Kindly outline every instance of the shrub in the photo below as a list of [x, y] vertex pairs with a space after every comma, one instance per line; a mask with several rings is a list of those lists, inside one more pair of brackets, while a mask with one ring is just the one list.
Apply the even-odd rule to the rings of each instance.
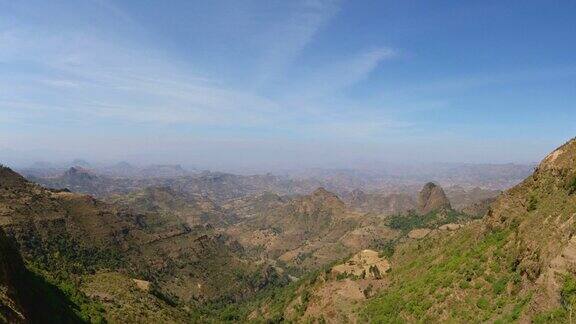
[[537, 209], [537, 206], [538, 202], [536, 197], [535, 196], [531, 196], [529, 199], [527, 209], [529, 212], [533, 211]]
[[490, 306], [490, 304], [488, 300], [486, 298], [482, 297], [476, 302], [477, 307], [483, 310], [488, 310]]
[[379, 257], [382, 257], [389, 258], [393, 256], [395, 249], [395, 242], [391, 240], [388, 240], [384, 242], [378, 242], [376, 246], [376, 249], [380, 250]]
[[492, 288], [494, 293], [498, 295], [505, 291], [508, 282], [508, 278], [504, 277], [492, 283]]
[[413, 229], [426, 227], [431, 228], [450, 223], [456, 223], [460, 221], [470, 219], [471, 217], [459, 212], [452, 210], [442, 210], [438, 211], [433, 211], [425, 215], [416, 214], [413, 210], [406, 215], [394, 215], [389, 218], [389, 226], [392, 228], [407, 232]]
[[562, 287], [561, 294], [562, 305], [567, 309], [571, 310], [576, 303], [576, 279], [572, 276], [567, 276], [564, 283]]
[[567, 188], [569, 194], [572, 195], [572, 194], [576, 193], [576, 175], [575, 175], [568, 181]]

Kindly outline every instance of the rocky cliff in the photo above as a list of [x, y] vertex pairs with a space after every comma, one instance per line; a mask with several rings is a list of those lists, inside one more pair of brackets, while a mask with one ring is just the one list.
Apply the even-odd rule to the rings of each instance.
[[439, 186], [429, 181], [423, 188], [420, 192], [418, 196], [418, 212], [421, 214], [427, 214], [433, 211], [437, 211], [443, 209], [451, 209], [450, 203], [443, 189]]

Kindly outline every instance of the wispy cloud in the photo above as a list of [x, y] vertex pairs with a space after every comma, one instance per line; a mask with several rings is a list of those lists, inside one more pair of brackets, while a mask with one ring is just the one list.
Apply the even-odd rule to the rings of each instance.
[[[0, 83], [8, 96], [28, 103], [19, 105], [19, 109], [44, 105], [47, 112], [52, 109], [46, 98], [54, 98], [56, 106], [74, 112], [80, 111], [97, 116], [121, 118], [126, 120], [156, 122], [227, 123], [240, 123], [249, 124], [260, 121], [277, 110], [277, 105], [270, 100], [226, 87], [211, 79], [185, 70], [149, 50], [125, 47], [82, 34], [72, 34], [45, 38], [41, 35], [24, 31], [10, 30], [2, 35], [11, 35], [0, 40], [2, 49], [8, 44], [13, 52], [2, 52], [1, 59], [8, 62], [25, 61], [27, 65], [37, 67], [32, 71], [24, 74], [17, 71], [0, 75]], [[0, 105], [0, 109], [7, 110], [11, 108], [5, 99]], [[17, 74], [17, 82], [12, 74]]]
[[[0, 84], [5, 92], [0, 91], [0, 110], [38, 111], [41, 106], [47, 115], [54, 111], [73, 113], [76, 119], [86, 115], [137, 122], [160, 123], [187, 123], [191, 125], [217, 125], [254, 126], [291, 122], [297, 114], [293, 107], [312, 107], [317, 111], [331, 109], [314, 100], [334, 93], [365, 79], [382, 61], [397, 56], [397, 51], [387, 48], [376, 48], [338, 59], [334, 63], [314, 69], [294, 83], [285, 85], [284, 94], [271, 98], [262, 96], [253, 91], [235, 88], [219, 80], [219, 76], [202, 75], [189, 67], [185, 67], [156, 49], [136, 46], [120, 39], [105, 39], [96, 33], [72, 29], [63, 34], [53, 34], [47, 29], [15, 23], [0, 29], [0, 62], [23, 62], [30, 71], [23, 73], [17, 67], [0, 76]], [[296, 3], [283, 21], [273, 24], [263, 37], [267, 41], [260, 67], [255, 77], [256, 83], [268, 82], [286, 69], [320, 30], [338, 11], [339, 1], [327, 0], [309, 0]], [[124, 20], [132, 20], [124, 12], [104, 1], [98, 0], [97, 4], [106, 8]], [[300, 99], [296, 102], [292, 99], [295, 95]]]
[[481, 73], [447, 77], [440, 79], [431, 79], [407, 86], [399, 87], [396, 89], [396, 93], [408, 94], [419, 93], [438, 93], [455, 92], [489, 86], [510, 84], [536, 81], [541, 82], [544, 80], [555, 80], [576, 75], [576, 65], [564, 65], [555, 67], [541, 67], [516, 70], [511, 70], [488, 73]]
[[262, 36], [262, 42], [265, 46], [256, 80], [256, 88], [260, 88], [271, 82], [277, 81], [276, 78], [286, 70], [314, 38], [317, 34], [337, 13], [339, 9], [340, 0], [303, 0], [294, 2], [294, 6], [288, 16], [269, 27], [268, 31]]
[[[0, 27], [0, 64], [5, 63], [0, 79], [0, 110], [11, 120], [46, 120], [56, 117], [72, 121], [98, 123], [116, 121], [162, 127], [172, 124], [193, 128], [198, 127], [254, 128], [264, 132], [272, 125], [278, 125], [276, 131], [297, 136], [302, 135], [328, 138], [336, 135], [355, 139], [379, 136], [384, 132], [405, 129], [411, 125], [393, 119], [381, 110], [368, 119], [343, 97], [340, 103], [326, 102], [326, 98], [337, 97], [346, 89], [366, 79], [385, 61], [397, 57], [399, 52], [389, 47], [375, 47], [355, 50], [350, 54], [341, 54], [329, 63], [303, 71], [297, 78], [281, 80], [290, 67], [324, 26], [338, 13], [340, 2], [333, 0], [304, 0], [289, 4], [290, 11], [269, 26], [260, 36], [263, 46], [259, 63], [250, 70], [254, 84], [276, 83], [279, 89], [274, 96], [263, 96], [258, 88], [227, 83], [222, 75], [200, 73], [194, 61], [185, 64], [159, 49], [146, 44], [135, 43], [122, 37], [111, 39], [91, 30], [69, 28], [57, 35], [42, 25], [29, 25], [17, 21]], [[112, 12], [112, 16], [137, 25], [125, 12], [103, 0], [94, 0], [98, 5]], [[309, 118], [305, 124], [301, 123], [303, 115]]]
[[[510, 22], [508, 12], [522, 12], [515, 19], [524, 19], [525, 11], [497, 10], [507, 14], [490, 26], [491, 37], [483, 37], [472, 19], [454, 19], [455, 33], [445, 26], [446, 12], [455, 15], [458, 11], [429, 12], [429, 7], [413, 10], [376, 1], [370, 8], [393, 8], [395, 20], [384, 19], [377, 13], [365, 13], [367, 7], [343, 0], [173, 1], [169, 3], [107, 0], [0, 1], [0, 145], [65, 146], [90, 152], [96, 142], [101, 146], [95, 156], [113, 149], [123, 155], [128, 145], [140, 152], [148, 150], [154, 138], [154, 149], [164, 149], [169, 142], [175, 157], [184, 145], [195, 148], [203, 142], [209, 152], [255, 150], [277, 153], [282, 145], [292, 141], [295, 152], [309, 153], [333, 143], [350, 150], [358, 144], [416, 138], [420, 143], [439, 134], [510, 136], [514, 128], [519, 139], [540, 130], [539, 136], [573, 131], [574, 67], [570, 62], [571, 43], [566, 41], [566, 27], [552, 20], [533, 37], [551, 36], [533, 52], [533, 40], [524, 39], [498, 22]], [[324, 141], [299, 152], [302, 142]], [[442, 138], [435, 147], [450, 144]], [[293, 158], [299, 155], [290, 153], [278, 158]], [[239, 147], [236, 139], [252, 144]], [[478, 56], [474, 51], [487, 49], [491, 49]], [[493, 32], [505, 27], [503, 36]], [[548, 115], [541, 107], [555, 111]]]
[[352, 56], [338, 59], [330, 63], [312, 70], [309, 75], [305, 75], [289, 82], [287, 88], [290, 89], [289, 97], [296, 97], [300, 100], [307, 100], [333, 94], [364, 80], [383, 62], [387, 60], [393, 59], [399, 56], [398, 50], [386, 47], [365, 50]]

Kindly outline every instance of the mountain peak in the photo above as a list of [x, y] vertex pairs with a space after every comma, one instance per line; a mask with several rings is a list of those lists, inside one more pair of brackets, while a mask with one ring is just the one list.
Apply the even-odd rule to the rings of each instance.
[[74, 159], [71, 163], [71, 165], [75, 166], [79, 166], [85, 168], [90, 168], [91, 166], [91, 164], [85, 160], [81, 159]]
[[320, 187], [314, 191], [311, 195], [311, 197], [315, 200], [319, 200], [327, 202], [331, 201], [339, 204], [343, 204], [343, 203], [338, 196], [334, 193], [329, 191], [322, 187]]
[[300, 204], [299, 208], [302, 212], [309, 213], [313, 210], [319, 208], [325, 210], [340, 211], [345, 209], [345, 205], [339, 197], [335, 194], [329, 191], [322, 187], [320, 187], [310, 194], [310, 195], [302, 197], [304, 199], [299, 200]]
[[428, 181], [420, 192], [418, 198], [418, 212], [421, 214], [426, 214], [430, 212], [442, 209], [450, 209], [451, 207], [450, 203], [444, 191], [441, 187], [434, 183]]
[[320, 187], [313, 191], [312, 195], [315, 196], [334, 196], [336, 195], [332, 193], [327, 190], [323, 187]]
[[66, 176], [73, 176], [82, 174], [86, 174], [90, 175], [91, 173], [88, 169], [78, 166], [72, 166], [74, 167], [70, 167], [64, 174]]

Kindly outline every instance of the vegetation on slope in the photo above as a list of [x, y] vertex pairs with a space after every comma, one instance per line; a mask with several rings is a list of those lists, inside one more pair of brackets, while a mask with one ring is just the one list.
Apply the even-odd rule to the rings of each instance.
[[407, 215], [394, 215], [389, 218], [389, 225], [391, 228], [400, 230], [405, 233], [418, 228], [435, 228], [445, 224], [454, 223], [458, 223], [471, 220], [473, 217], [467, 215], [457, 211], [449, 209], [443, 209], [429, 212], [424, 215], [420, 215], [411, 210]]
[[0, 227], [0, 322], [20, 323], [31, 322], [42, 322], [49, 318], [55, 323], [67, 323], [88, 321], [99, 322], [97, 317], [92, 318], [86, 315], [80, 304], [71, 299], [62, 291], [39, 275], [26, 269], [20, 256], [10, 240]]
[[486, 217], [456, 232], [440, 232], [419, 241], [414, 241], [397, 247], [392, 260], [392, 270], [389, 274], [390, 286], [378, 297], [370, 301], [363, 310], [364, 319], [376, 322], [399, 323], [409, 321], [437, 322], [441, 321], [456, 322], [509, 322], [517, 320], [544, 322], [561, 322], [573, 316], [576, 287], [574, 279], [576, 264], [576, 195], [572, 185], [576, 174], [576, 141], [573, 140], [549, 155], [540, 165], [534, 174], [521, 184], [501, 195], [491, 207]]
[[370, 321], [398, 323], [409, 321], [439, 322], [444, 321], [467, 322], [497, 320], [508, 322], [519, 318], [520, 312], [531, 296], [521, 291], [521, 276], [514, 264], [514, 247], [507, 244], [511, 231], [497, 231], [484, 235], [478, 233], [480, 224], [475, 224], [455, 234], [441, 235], [413, 243], [398, 248], [392, 261], [395, 266], [389, 274], [390, 286], [381, 296], [370, 301], [363, 313]]
[[[162, 213], [133, 214], [101, 202], [88, 196], [59, 191], [51, 191], [28, 182], [10, 169], [0, 167], [0, 224], [12, 239], [18, 243], [29, 268], [37, 274], [37, 278], [45, 278], [59, 295], [74, 315], [87, 321], [98, 322], [104, 319], [113, 320], [118, 311], [126, 318], [153, 322], [159, 313], [168, 322], [178, 322], [184, 312], [187, 319], [203, 304], [218, 300], [232, 302], [247, 298], [279, 278], [264, 265], [243, 261], [235, 253], [236, 247], [209, 227], [197, 226], [189, 227], [173, 215]], [[137, 305], [138, 301], [127, 297], [133, 288], [132, 279], [149, 280], [155, 288], [146, 295], [151, 304], [143, 308]], [[48, 296], [49, 291], [33, 297], [40, 300]], [[108, 278], [110, 283], [124, 280], [124, 284], [105, 284]], [[118, 292], [116, 288], [124, 289], [125, 293]], [[165, 312], [153, 311], [164, 308]], [[96, 286], [93, 281], [103, 283]], [[102, 273], [112, 273], [108, 277]], [[123, 305], [119, 311], [117, 305]]]

